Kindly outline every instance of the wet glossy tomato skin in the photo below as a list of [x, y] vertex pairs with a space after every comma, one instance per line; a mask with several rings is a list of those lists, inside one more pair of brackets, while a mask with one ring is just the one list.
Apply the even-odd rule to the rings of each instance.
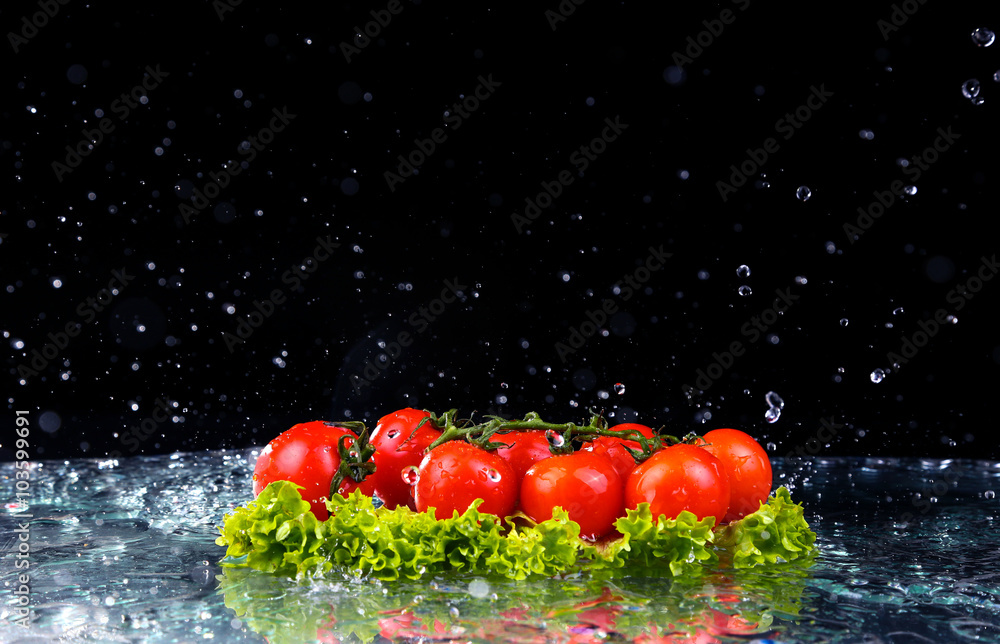
[[[331, 482], [340, 464], [338, 445], [340, 437], [346, 435], [351, 437], [347, 444], [353, 444], [353, 434], [345, 428], [331, 426], [323, 421], [313, 421], [295, 425], [271, 441], [261, 452], [257, 460], [253, 476], [253, 489], [255, 497], [272, 481], [288, 480], [305, 488], [300, 491], [303, 499], [309, 502], [313, 513], [319, 520], [326, 520], [329, 515], [323, 500], [329, 496]], [[372, 495], [372, 484], [367, 480], [360, 485], [350, 479], [345, 479], [339, 491], [345, 495], [358, 488], [365, 494]]]
[[[641, 444], [634, 440], [624, 440], [607, 436], [601, 436], [592, 441], [585, 443], [582, 449], [607, 456], [612, 462], [618, 474], [624, 482], [636, 465], [635, 460], [625, 447], [626, 446], [636, 449], [641, 449]], [[610, 430], [617, 431], [633, 430], [641, 432], [644, 437], [655, 439], [653, 428], [637, 423], [623, 423], [609, 428]]]
[[730, 483], [731, 492], [730, 507], [723, 521], [727, 522], [739, 519], [758, 510], [761, 502], [766, 500], [770, 492], [773, 482], [771, 465], [766, 452], [758, 442], [745, 432], [730, 428], [723, 428], [710, 431], [704, 435], [701, 447], [715, 456], [722, 462]]
[[435, 448], [426, 454], [420, 464], [414, 494], [417, 511], [423, 512], [433, 506], [437, 519], [452, 518], [454, 510], [461, 514], [478, 498], [485, 500], [479, 507], [479, 512], [493, 514], [502, 518], [512, 514], [517, 499], [518, 485], [517, 477], [506, 461], [494, 453], [486, 451], [462, 441], [449, 441]]
[[518, 480], [522, 479], [526, 471], [537, 462], [552, 456], [547, 439], [543, 431], [514, 431], [502, 434], [496, 434], [492, 437], [492, 441], [511, 445], [511, 447], [497, 449], [496, 453], [510, 465]]
[[414, 429], [424, 419], [429, 417], [428, 412], [411, 408], [405, 408], [383, 416], [372, 431], [369, 441], [377, 450], [372, 459], [376, 466], [376, 473], [371, 477], [375, 491], [390, 510], [402, 505], [415, 509], [411, 485], [404, 480], [403, 473], [407, 468], [419, 466], [427, 448], [440, 436], [440, 432], [427, 423], [414, 433]]
[[723, 465], [717, 458], [700, 447], [687, 444], [679, 444], [660, 450], [633, 470], [625, 484], [625, 506], [631, 510], [642, 502], [648, 502], [653, 516], [665, 515], [669, 519], [675, 518], [681, 511], [688, 510], [700, 519], [712, 515], [718, 525], [728, 510], [730, 499], [730, 484]]
[[521, 510], [537, 523], [552, 518], [552, 509], [558, 505], [566, 511], [570, 519], [580, 524], [582, 537], [593, 539], [599, 538], [613, 531], [615, 521], [624, 514], [624, 502], [623, 483], [612, 462], [605, 456], [586, 451], [578, 451], [572, 454], [558, 455], [537, 462], [527, 471], [521, 483], [520, 496]]

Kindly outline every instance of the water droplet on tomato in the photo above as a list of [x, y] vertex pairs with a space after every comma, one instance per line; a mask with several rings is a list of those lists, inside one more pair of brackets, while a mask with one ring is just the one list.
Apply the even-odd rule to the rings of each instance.
[[487, 469], [486, 473], [487, 477], [490, 481], [495, 483], [501, 481], [502, 477], [501, 473], [492, 467]]
[[397, 437], [398, 436], [400, 432], [397, 430], [390, 430], [387, 434], [387, 438], [389, 439], [393, 439]]
[[417, 467], [412, 465], [402, 469], [401, 474], [402, 479], [407, 485], [414, 486], [418, 482], [419, 476], [419, 472]]
[[545, 435], [546, 439], [550, 445], [557, 448], [562, 447], [565, 443], [565, 439], [563, 435], [553, 430], [546, 430]]

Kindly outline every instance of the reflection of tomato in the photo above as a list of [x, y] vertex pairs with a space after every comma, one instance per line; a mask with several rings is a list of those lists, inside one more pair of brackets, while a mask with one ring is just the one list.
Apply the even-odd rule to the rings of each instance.
[[[300, 491], [303, 499], [309, 501], [313, 513], [321, 522], [330, 516], [323, 500], [329, 497], [331, 482], [340, 464], [338, 441], [343, 436], [348, 436], [347, 445], [353, 444], [353, 434], [347, 429], [330, 425], [323, 421], [313, 421], [295, 425], [271, 441], [260, 453], [253, 473], [253, 488], [255, 497], [272, 481], [288, 480], [303, 487]], [[359, 485], [350, 478], [345, 478], [338, 492], [346, 495], [358, 488], [363, 494], [372, 495], [373, 488], [369, 478]]]
[[736, 520], [759, 509], [760, 505], [769, 495], [772, 484], [772, 469], [767, 454], [757, 441], [744, 432], [734, 429], [725, 428], [710, 431], [704, 435], [702, 448], [716, 456], [722, 463], [729, 479], [731, 490], [730, 507], [724, 519], [726, 522]]
[[[582, 450], [589, 451], [607, 456], [612, 462], [620, 477], [625, 481], [636, 465], [635, 460], [625, 447], [641, 450], [642, 446], [637, 440], [625, 440], [608, 436], [601, 436], [583, 445]], [[637, 431], [647, 438], [655, 439], [654, 431], [650, 427], [635, 423], [625, 423], [610, 427], [611, 431], [621, 431], [632, 430]]]
[[728, 511], [730, 496], [729, 481], [722, 464], [718, 459], [700, 447], [688, 444], [677, 444], [657, 452], [649, 459], [635, 468], [625, 484], [625, 508], [634, 509], [640, 502], [648, 502], [654, 518], [662, 514], [671, 520], [684, 510], [692, 512], [700, 519], [713, 516], [717, 525]]
[[497, 455], [462, 441], [450, 441], [442, 444], [426, 454], [420, 464], [414, 492], [417, 511], [422, 512], [433, 506], [436, 510], [435, 515], [437, 519], [451, 518], [454, 510], [463, 514], [475, 499], [485, 500], [478, 508], [480, 512], [493, 514], [502, 518], [512, 514], [517, 498], [518, 482], [514, 473], [506, 461]]
[[607, 457], [590, 452], [579, 451], [569, 454], [552, 456], [533, 465], [527, 472], [521, 482], [520, 499], [522, 511], [535, 521], [540, 522], [551, 519], [553, 507], [560, 506], [567, 512], [569, 519], [580, 524], [580, 536], [595, 539], [611, 532], [617, 519], [625, 514], [622, 482], [613, 465]]
[[376, 471], [372, 478], [375, 491], [389, 509], [405, 506], [415, 509], [411, 484], [404, 480], [403, 473], [408, 467], [417, 467], [421, 461], [428, 446], [440, 436], [440, 432], [432, 427], [429, 421], [414, 433], [414, 430], [422, 420], [429, 417], [428, 412], [410, 408], [405, 408], [384, 416], [379, 420], [370, 437], [370, 442], [377, 450], [372, 459], [376, 466]]
[[492, 441], [510, 445], [510, 447], [498, 448], [495, 452], [509, 463], [518, 480], [522, 479], [526, 471], [536, 462], [552, 456], [547, 439], [543, 431], [513, 431], [502, 434], [496, 434], [492, 437]]

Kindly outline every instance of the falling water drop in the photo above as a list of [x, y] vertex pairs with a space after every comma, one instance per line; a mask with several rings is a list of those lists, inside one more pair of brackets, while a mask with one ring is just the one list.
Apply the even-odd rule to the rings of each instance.
[[871, 372], [870, 377], [871, 381], [876, 384], [882, 382], [885, 376], [885, 372], [880, 368], [877, 368]]
[[804, 202], [811, 198], [812, 194], [811, 189], [804, 185], [799, 187], [796, 191], [796, 196], [800, 201]]
[[770, 408], [776, 407], [783, 410], [784, 405], [784, 401], [778, 394], [773, 391], [769, 391], [765, 396], [766, 401]]
[[965, 98], [970, 99], [976, 98], [980, 92], [980, 82], [976, 79], [969, 79], [962, 84], [962, 93]]
[[766, 421], [769, 423], [775, 423], [779, 418], [781, 413], [780, 408], [775, 407], [771, 407], [766, 411], [764, 416]]
[[738, 288], [738, 294], [743, 297], [751, 296], [752, 290], [750, 286], [746, 285], [743, 285]]
[[749, 277], [751, 274], [751, 270], [749, 266], [744, 263], [737, 268], [736, 272], [738, 277], [743, 278]]
[[624, 395], [626, 388], [624, 384], [619, 382], [614, 384], [614, 388], [615, 392], [619, 395]]
[[975, 29], [971, 34], [972, 41], [979, 47], [989, 47], [995, 40], [995, 34], [992, 30], [982, 27]]

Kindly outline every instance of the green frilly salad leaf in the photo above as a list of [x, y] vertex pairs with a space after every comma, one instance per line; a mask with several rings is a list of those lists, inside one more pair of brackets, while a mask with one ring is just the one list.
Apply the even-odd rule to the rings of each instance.
[[638, 569], [662, 568], [680, 576], [718, 562], [718, 549], [728, 550], [736, 569], [776, 563], [808, 556], [814, 549], [815, 534], [808, 528], [801, 505], [792, 503], [788, 491], [782, 486], [758, 511], [737, 522], [715, 529], [712, 517], [700, 520], [687, 511], [675, 519], [653, 518], [646, 503], [629, 512], [615, 524], [622, 537], [595, 544], [580, 539], [580, 526], [558, 507], [552, 519], [533, 525], [504, 525], [498, 517], [478, 512], [478, 502], [463, 513], [438, 521], [431, 512], [420, 513], [404, 508], [375, 508], [371, 499], [356, 491], [346, 498], [336, 495], [328, 502], [331, 518], [318, 522], [292, 482], [282, 481], [269, 484], [256, 499], [226, 515], [216, 543], [227, 548], [223, 566], [249, 568], [298, 578], [327, 572], [334, 567], [383, 580], [412, 579], [449, 570], [517, 580], [540, 576], [549, 577], [579, 568]]

